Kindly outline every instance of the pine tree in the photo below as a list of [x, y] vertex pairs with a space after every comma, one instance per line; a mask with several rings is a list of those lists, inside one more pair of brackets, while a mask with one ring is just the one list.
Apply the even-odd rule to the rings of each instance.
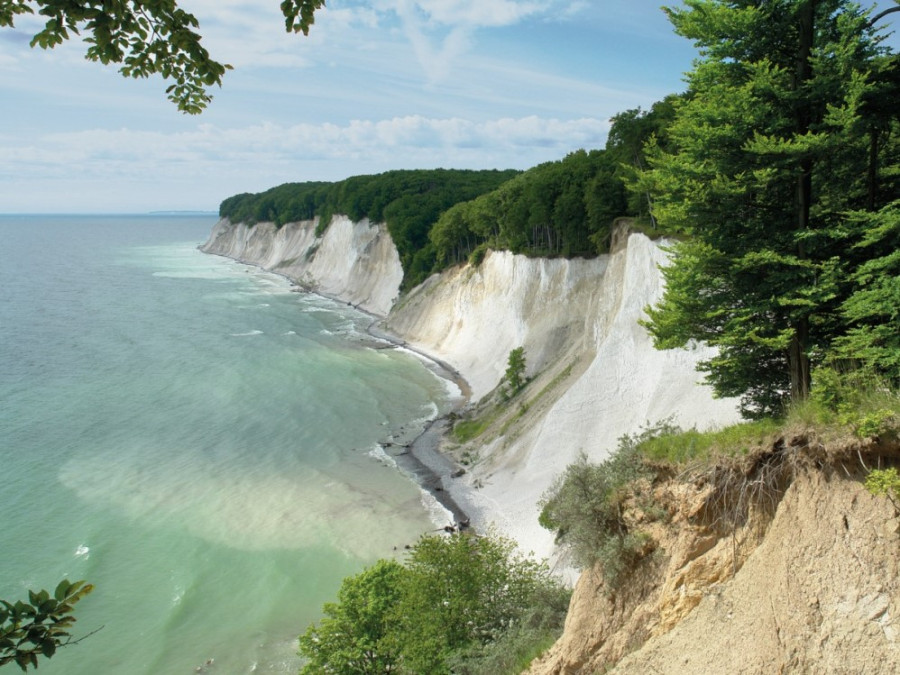
[[846, 0], [755, 0], [749, 1], [687, 0], [683, 9], [666, 9], [677, 33], [694, 40], [702, 55], [688, 77], [689, 91], [676, 102], [676, 118], [669, 130], [669, 151], [649, 147], [650, 170], [640, 176], [637, 187], [653, 194], [655, 215], [662, 229], [683, 236], [674, 247], [674, 263], [664, 271], [668, 288], [661, 302], [649, 311], [648, 327], [659, 348], [683, 346], [693, 339], [718, 347], [718, 355], [700, 365], [718, 395], [742, 397], [742, 409], [747, 417], [778, 413], [787, 400], [809, 396], [812, 366], [844, 326], [839, 309], [849, 290], [849, 273], [856, 260], [847, 254], [842, 234], [847, 211], [870, 206], [865, 102], [875, 86], [871, 74], [884, 51], [866, 15]]

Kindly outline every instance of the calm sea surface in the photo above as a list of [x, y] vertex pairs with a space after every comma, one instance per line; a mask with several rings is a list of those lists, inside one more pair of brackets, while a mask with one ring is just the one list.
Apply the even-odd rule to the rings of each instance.
[[0, 599], [25, 598], [27, 589], [53, 588], [61, 578], [88, 579], [97, 589], [77, 607], [76, 635], [103, 629], [41, 664], [44, 675], [187, 675], [199, 667], [210, 674], [297, 672], [296, 637], [335, 595], [342, 578], [410, 543], [445, 517], [378, 449], [378, 441], [412, 437], [428, 418], [447, 410], [452, 392], [415, 357], [402, 351], [373, 349], [364, 332], [370, 319], [338, 303], [292, 291], [281, 278], [196, 250], [216, 220], [212, 217], [86, 217], [0, 216], [0, 519]]

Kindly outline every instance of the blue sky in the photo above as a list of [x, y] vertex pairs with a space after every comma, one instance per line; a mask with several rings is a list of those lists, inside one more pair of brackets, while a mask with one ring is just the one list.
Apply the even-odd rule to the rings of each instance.
[[667, 94], [684, 89], [682, 77], [697, 54], [689, 41], [675, 35], [656, 0], [329, 0], [308, 36], [285, 34], [277, 0], [182, 0], [179, 4], [199, 17], [205, 44], [215, 59], [233, 64], [208, 110], [199, 116], [184, 116], [166, 98], [162, 79], [126, 80], [113, 68], [86, 61], [77, 41], [48, 52], [27, 47], [39, 20], [19, 18], [15, 30], [0, 28], [0, 100], [4, 101], [0, 134], [0, 212], [43, 213], [78, 212], [143, 212], [157, 210], [216, 210], [222, 199], [238, 192], [257, 192], [288, 181], [330, 180], [400, 168], [525, 168], [562, 157], [574, 149], [603, 147], [612, 114], [639, 106], [646, 108]]

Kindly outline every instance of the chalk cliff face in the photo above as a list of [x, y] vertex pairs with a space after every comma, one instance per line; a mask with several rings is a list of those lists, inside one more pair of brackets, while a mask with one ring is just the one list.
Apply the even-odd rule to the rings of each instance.
[[[465, 476], [444, 478], [444, 486], [481, 529], [493, 525], [542, 558], [553, 553], [552, 536], [538, 525], [539, 499], [553, 481], [581, 452], [598, 461], [615, 448], [620, 435], [638, 432], [643, 424], [671, 417], [683, 427], [727, 424], [738, 420], [735, 400], [716, 400], [699, 381], [696, 362], [711, 355], [705, 347], [657, 352], [639, 322], [645, 307], [659, 299], [663, 289], [659, 267], [667, 261], [662, 247], [639, 234], [621, 237], [610, 254], [591, 260], [531, 259], [506, 252], [489, 253], [478, 267], [462, 266], [437, 275], [399, 299], [402, 272], [397, 254], [384, 227], [337, 218], [322, 238], [315, 238], [313, 221], [276, 228], [262, 223], [252, 228], [221, 221], [203, 250], [253, 263], [296, 279], [314, 289], [385, 316], [385, 328], [458, 369], [470, 384], [475, 402], [500, 383], [509, 351], [523, 345], [532, 380], [480, 437], [457, 449], [448, 441], [443, 449], [471, 459]], [[599, 672], [696, 674], [715, 672], [897, 672], [900, 667], [900, 570], [896, 552], [900, 535], [900, 515], [884, 501], [869, 496], [847, 468], [865, 456], [874, 466], [877, 449], [852, 447], [841, 462], [796, 461], [773, 513], [762, 511], [730, 530], [706, 512], [711, 488], [701, 480], [671, 480], [655, 486], [654, 501], [666, 508], [670, 518], [656, 522], [633, 503], [634, 516], [657, 544], [657, 551], [624, 587], [610, 593], [597, 570], [587, 570], [578, 580], [562, 639], [531, 667], [534, 675]], [[800, 438], [781, 444], [781, 455], [793, 457], [813, 447], [828, 455], [813, 439]], [[893, 443], [891, 458], [900, 457], [900, 447]]]
[[659, 267], [667, 258], [660, 246], [639, 233], [622, 239], [614, 253], [591, 260], [532, 259], [505, 252], [489, 254], [476, 270], [468, 266], [452, 270], [423, 284], [397, 305], [387, 319], [387, 328], [458, 368], [470, 383], [476, 400], [501, 381], [509, 350], [524, 345], [530, 375], [540, 375], [523, 397], [533, 401], [543, 387], [555, 387], [549, 396], [536, 399], [514, 433], [479, 441], [478, 464], [450, 491], [483, 524], [492, 523], [540, 556], [549, 556], [553, 549], [552, 534], [538, 526], [539, 500], [558, 474], [582, 452], [595, 461], [605, 458], [623, 434], [638, 432], [642, 425], [671, 417], [684, 428], [732, 423], [738, 419], [735, 400], [715, 400], [709, 388], [700, 384], [695, 364], [712, 353], [706, 348], [658, 351], [639, 322], [645, 307], [659, 299], [663, 289]]
[[217, 223], [202, 250], [259, 266], [290, 278], [319, 293], [348, 302], [379, 316], [385, 316], [398, 296], [403, 274], [397, 251], [384, 225], [371, 223], [367, 220], [357, 223], [336, 215], [322, 237], [315, 237], [316, 221], [289, 223], [280, 228], [271, 223], [259, 223], [251, 227], [224, 219]]
[[[478, 267], [464, 265], [434, 276], [397, 302], [402, 275], [398, 256], [384, 225], [335, 217], [323, 237], [315, 238], [315, 222], [288, 224], [278, 229], [266, 222], [249, 227], [224, 220], [217, 224], [203, 250], [262, 266], [304, 283], [308, 287], [386, 317], [384, 327], [410, 344], [451, 364], [469, 382], [475, 402], [500, 383], [510, 350], [524, 345], [529, 375], [536, 377], [522, 398], [530, 403], [528, 414], [517, 422], [514, 432], [476, 440], [477, 461], [464, 478], [446, 482], [446, 487], [471, 514], [477, 526], [495, 525], [541, 557], [552, 554], [552, 534], [538, 526], [538, 501], [557, 475], [582, 452], [599, 461], [615, 448], [619, 436], [638, 431], [641, 425], [671, 416], [684, 427], [730, 423], [738, 418], [734, 400], [715, 400], [694, 369], [698, 361], [711, 355], [705, 348], [658, 352], [639, 323], [645, 306], [657, 300], [663, 290], [658, 266], [667, 258], [658, 244], [637, 233], [619, 238], [612, 253], [590, 260], [536, 259], [505, 252], [490, 252]], [[553, 390], [535, 401], [538, 391]]]
[[488, 252], [480, 267], [459, 266], [431, 278], [415, 289], [394, 308], [384, 324], [390, 331], [405, 338], [412, 344], [450, 363], [462, 373], [471, 386], [474, 400], [480, 399], [497, 385], [506, 370], [509, 351], [524, 345], [530, 373], [559, 358], [560, 352], [581, 341], [590, 320], [586, 313], [592, 297], [601, 292], [608, 261], [604, 258], [594, 260], [534, 259], [505, 252]]

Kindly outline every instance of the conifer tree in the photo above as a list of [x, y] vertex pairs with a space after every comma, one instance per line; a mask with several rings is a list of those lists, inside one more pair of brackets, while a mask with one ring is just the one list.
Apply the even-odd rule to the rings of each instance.
[[866, 99], [873, 93], [876, 64], [885, 52], [868, 16], [846, 0], [686, 0], [684, 8], [666, 9], [677, 33], [695, 41], [701, 56], [688, 76], [689, 90], [676, 104], [676, 117], [668, 133], [670, 151], [649, 147], [650, 170], [640, 176], [637, 187], [653, 194], [656, 219], [664, 230], [684, 236], [674, 247], [674, 263], [664, 271], [668, 288], [661, 302], [649, 311], [648, 327], [659, 348], [671, 348], [697, 339], [718, 347], [718, 355], [700, 365], [718, 395], [741, 396], [743, 413], [756, 416], [780, 412], [786, 400], [806, 398], [811, 385], [811, 367], [844, 327], [839, 308], [849, 291], [849, 271], [857, 263], [842, 236], [847, 212], [872, 206], [866, 125]]

